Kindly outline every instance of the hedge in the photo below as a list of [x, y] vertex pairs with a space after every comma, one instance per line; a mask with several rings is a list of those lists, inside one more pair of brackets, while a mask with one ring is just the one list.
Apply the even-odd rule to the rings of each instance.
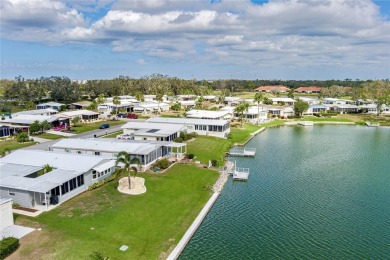
[[4, 259], [15, 251], [19, 246], [19, 239], [13, 237], [9, 237], [0, 241], [0, 260]]

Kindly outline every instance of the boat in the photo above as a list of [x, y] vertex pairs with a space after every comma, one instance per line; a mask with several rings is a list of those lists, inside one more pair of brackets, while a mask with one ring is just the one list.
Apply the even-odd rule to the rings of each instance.
[[297, 125], [306, 126], [312, 126], [315, 124], [311, 121], [301, 121], [297, 123], [299, 124]]
[[381, 125], [378, 123], [373, 123], [366, 121], [365, 124], [369, 127], [378, 127]]

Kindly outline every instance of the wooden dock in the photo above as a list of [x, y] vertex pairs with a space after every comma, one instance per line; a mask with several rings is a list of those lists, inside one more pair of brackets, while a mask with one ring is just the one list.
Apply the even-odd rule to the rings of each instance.
[[314, 124], [314, 122], [310, 121], [300, 121], [299, 120], [298, 125], [305, 126], [313, 126]]
[[254, 157], [256, 153], [256, 148], [243, 148], [243, 149], [235, 147], [236, 148], [232, 148], [228, 153], [229, 156], [238, 157]]
[[239, 180], [244, 181], [248, 180], [249, 174], [249, 168], [234, 168], [233, 170], [232, 168], [231, 174], [233, 178], [233, 180]]

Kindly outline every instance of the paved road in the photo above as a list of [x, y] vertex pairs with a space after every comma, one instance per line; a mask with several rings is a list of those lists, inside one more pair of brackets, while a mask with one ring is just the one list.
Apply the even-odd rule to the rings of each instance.
[[[120, 131], [122, 125], [124, 124], [120, 125], [113, 126], [107, 129], [97, 129], [95, 130], [79, 134], [73, 136], [70, 138], [94, 138], [94, 136], [99, 137], [105, 135], [107, 130], [107, 134], [108, 134]], [[55, 140], [54, 140], [37, 144], [35, 145], [24, 148], [22, 149], [33, 150], [49, 150], [49, 147], [55, 143], [62, 139], [63, 138]]]

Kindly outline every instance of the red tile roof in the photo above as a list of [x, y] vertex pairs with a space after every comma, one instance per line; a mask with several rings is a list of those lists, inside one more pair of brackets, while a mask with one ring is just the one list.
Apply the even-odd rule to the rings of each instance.
[[261, 91], [268, 91], [266, 90], [270, 91], [274, 90], [285, 91], [289, 91], [291, 90], [287, 87], [283, 85], [275, 85], [273, 86], [262, 86], [258, 88], [257, 88], [254, 90]]
[[297, 92], [319, 92], [321, 89], [321, 87], [314, 86], [311, 86], [307, 87], [300, 87], [294, 90]]

